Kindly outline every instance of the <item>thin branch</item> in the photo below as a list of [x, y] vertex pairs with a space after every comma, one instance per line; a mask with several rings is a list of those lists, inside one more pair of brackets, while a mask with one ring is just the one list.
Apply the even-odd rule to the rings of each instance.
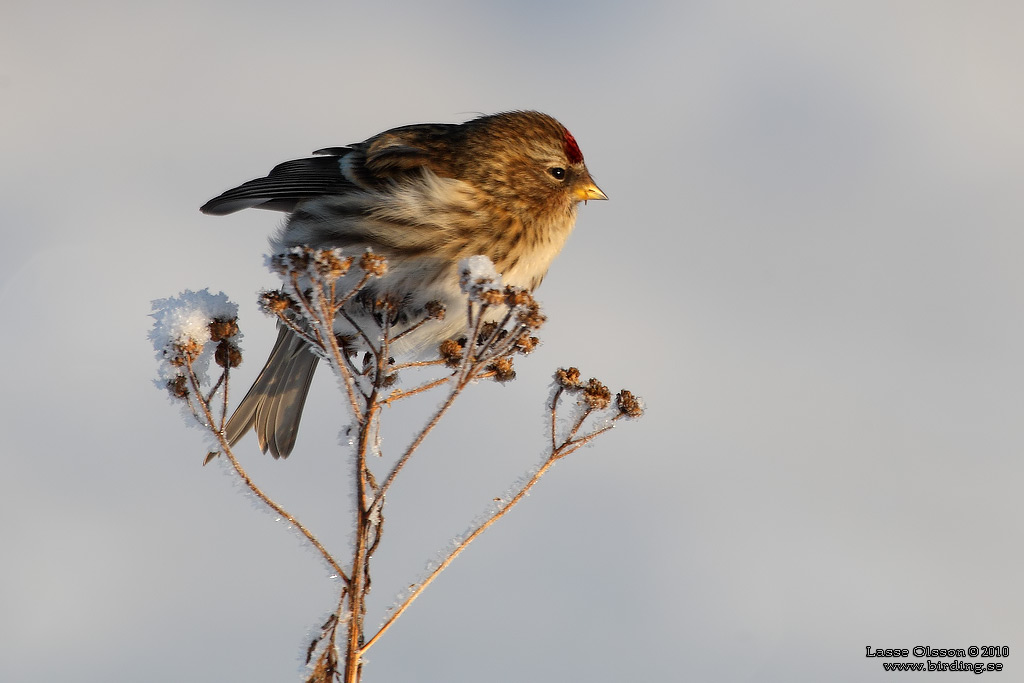
[[476, 346], [476, 340], [480, 334], [480, 330], [483, 324], [483, 316], [488, 307], [488, 304], [481, 304], [475, 320], [472, 316], [473, 306], [471, 300], [469, 303], [469, 310], [470, 316], [468, 320], [473, 327], [468, 337], [463, 360], [459, 369], [459, 377], [457, 386], [461, 389], [468, 381], [469, 376], [474, 366], [474, 350]]
[[[223, 432], [228, 412], [229, 368], [225, 368], [209, 392], [202, 392], [190, 358], [185, 356], [187, 383], [177, 379], [169, 387], [174, 395], [184, 398], [196, 420], [210, 428], [236, 474], [256, 497], [295, 528], [314, 546], [343, 583], [335, 610], [308, 647], [306, 661], [317, 661], [309, 681], [359, 683], [364, 655], [422, 593], [476, 538], [511, 511], [555, 464], [613, 428], [619, 417], [640, 415], [643, 403], [624, 390], [616, 398], [619, 413], [604, 421], [595, 416], [607, 416], [608, 390], [594, 379], [581, 397], [577, 370], [572, 369], [572, 381], [562, 379], [550, 396], [550, 450], [546, 459], [519, 489], [464, 537], [408, 595], [367, 642], [365, 628], [372, 559], [382, 542], [386, 497], [395, 479], [470, 383], [485, 378], [509, 378], [514, 354], [530, 352], [537, 342], [530, 334], [544, 321], [538, 306], [524, 290], [508, 287], [500, 297], [493, 292], [466, 291], [466, 341], [460, 350], [449, 341], [438, 349], [443, 359], [394, 363], [390, 357], [392, 345], [441, 315], [435, 306], [426, 306], [427, 315], [401, 329], [396, 302], [384, 295], [374, 301], [369, 292], [357, 298], [371, 278], [385, 273], [386, 263], [379, 256], [368, 255], [363, 274], [351, 289], [337, 275], [336, 255], [302, 247], [303, 258], [290, 259], [291, 266], [276, 267], [284, 282], [278, 293], [264, 295], [265, 310], [276, 313], [280, 323], [331, 364], [341, 377], [358, 433], [353, 462], [356, 537], [345, 569], [309, 530], [257, 486], [234, 455]], [[371, 467], [370, 453], [380, 454], [381, 416], [385, 405], [447, 385], [447, 397], [392, 465], [379, 485]], [[424, 373], [422, 383], [409, 390], [389, 389], [401, 369], [449, 365], [453, 370]], [[570, 394], [577, 403], [559, 438], [559, 412]], [[213, 418], [216, 392], [223, 390], [219, 422]], [[352, 349], [366, 346], [361, 363]], [[346, 268], [352, 264], [351, 256], [342, 265]], [[349, 289], [339, 300], [338, 290]], [[336, 333], [336, 322], [346, 335]], [[448, 374], [437, 380], [435, 372]]]
[[[345, 583], [349, 584], [349, 577], [333, 557], [313, 534], [293, 516], [263, 492], [251, 479], [235, 457], [222, 431], [215, 428], [213, 417], [207, 402], [198, 393], [201, 407], [210, 427], [226, 456], [241, 479], [252, 492], [269, 507], [300, 531], [313, 546], [317, 549], [332, 568]], [[186, 359], [186, 364], [191, 381], [198, 387], [198, 379], [193, 370], [191, 360]]]
[[230, 367], [224, 368], [223, 376], [224, 382], [223, 401], [221, 411], [221, 416], [218, 431], [223, 431], [228, 414], [229, 396], [229, 379]]
[[468, 546], [488, 528], [508, 513], [510, 509], [520, 502], [540, 479], [561, 456], [552, 455], [514, 497], [478, 527], [452, 550], [446, 558], [424, 579], [392, 614], [374, 636], [363, 645], [360, 651], [362, 655], [377, 641], [418, 597]]
[[447, 362], [443, 359], [434, 359], [436, 360], [416, 361], [396, 364], [392, 366], [392, 370], [395, 371], [407, 368], [415, 368], [435, 366], [439, 365], [443, 365]]
[[569, 432], [566, 438], [566, 442], [572, 440], [578, 432], [587, 418], [592, 414], [594, 408], [588, 406], [579, 417], [575, 424]]
[[351, 589], [348, 594], [348, 603], [350, 615], [345, 642], [345, 655], [344, 682], [355, 683], [359, 680], [359, 674], [361, 667], [361, 647], [364, 631], [365, 600], [368, 587], [368, 568], [367, 545], [369, 530], [369, 508], [366, 503], [366, 476], [367, 470], [366, 457], [371, 430], [376, 412], [379, 408], [375, 400], [376, 386], [373, 391], [374, 400], [368, 401], [360, 428], [355, 463], [354, 481], [356, 497], [356, 544], [353, 553], [351, 570], [352, 574]]
[[207, 402], [211, 402], [217, 391], [224, 382], [226, 373], [222, 372], [213, 386], [210, 390], [206, 395], [204, 400]]
[[351, 288], [349, 292], [344, 298], [335, 301], [335, 313], [340, 312], [345, 303], [346, 303], [360, 291], [373, 276], [369, 273], [365, 273], [358, 283]]
[[399, 340], [403, 337], [413, 332], [432, 320], [432, 317], [424, 317], [397, 335], [392, 340], [393, 342]]
[[335, 310], [333, 301], [328, 305], [322, 283], [318, 280], [314, 281], [320, 306], [320, 312], [309, 311], [311, 319], [324, 329], [317, 335], [325, 337], [329, 341], [327, 345], [322, 347], [325, 352], [329, 349], [331, 354], [334, 358], [334, 366], [342, 376], [352, 411], [357, 420], [361, 422], [361, 409], [355, 393], [355, 379], [347, 366], [347, 360], [343, 351], [339, 346], [337, 337], [334, 333], [334, 322]]
[[451, 381], [452, 377], [448, 376], [425, 384], [410, 390], [406, 391], [399, 389], [393, 390], [390, 395], [379, 402], [383, 405], [389, 405], [393, 402], [399, 400], [421, 393], [445, 384]]
[[551, 402], [550, 410], [551, 420], [551, 428], [550, 432], [551, 440], [551, 448], [552, 452], [555, 452], [557, 448], [557, 439], [556, 435], [557, 429], [557, 406], [564, 388], [560, 386], [555, 392]]
[[338, 315], [342, 316], [355, 330], [362, 339], [375, 358], [379, 360], [380, 352], [379, 350], [359, 324], [348, 314], [348, 312], [342, 309], [338, 311]]
[[427, 436], [439, 422], [454, 402], [464, 386], [457, 386], [452, 391], [443, 405], [437, 410], [432, 418], [420, 432], [393, 467], [384, 481], [381, 485], [376, 497], [382, 499], [398, 474], [415, 451]]
[[486, 520], [456, 546], [445, 558], [413, 591], [397, 608], [372, 638], [362, 646], [361, 653], [365, 653], [391, 626], [418, 597], [469, 545], [486, 530], [505, 515], [528, 494], [533, 487], [556, 462], [566, 457], [604, 433], [612, 429], [614, 425], [608, 425], [589, 434], [574, 440], [568, 439], [552, 451], [551, 455], [516, 495]]
[[572, 440], [566, 440], [559, 448], [554, 459], [561, 459], [569, 455], [606, 432], [611, 430], [614, 425], [607, 425], [599, 429], [578, 439]]
[[225, 439], [219, 435], [219, 441], [223, 450], [236, 472], [249, 489], [261, 500], [294, 527], [314, 546], [335, 572], [348, 585], [350, 580], [346, 573], [329, 552], [320, 542], [304, 525], [268, 496], [255, 484], [233, 454]]

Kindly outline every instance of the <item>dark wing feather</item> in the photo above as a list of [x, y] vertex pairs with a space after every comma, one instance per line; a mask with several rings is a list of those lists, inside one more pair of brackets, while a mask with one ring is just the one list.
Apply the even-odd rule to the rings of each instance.
[[204, 214], [225, 215], [247, 208], [260, 208], [288, 212], [293, 211], [299, 201], [319, 196], [333, 194], [343, 194], [354, 189], [355, 185], [343, 176], [339, 163], [343, 156], [351, 152], [350, 148], [330, 148], [327, 155], [284, 162], [275, 167], [266, 177], [252, 180], [225, 192], [207, 202], [200, 209]]
[[346, 146], [344, 147], [332, 147], [315, 150], [312, 154], [315, 155], [321, 155], [344, 156], [354, 149], [350, 146]]
[[[428, 169], [440, 176], [452, 177], [451, 146], [462, 127], [450, 124], [419, 124], [391, 129], [360, 143], [347, 147], [333, 147], [317, 150], [314, 157], [285, 162], [275, 167], [266, 177], [253, 180], [227, 191], [203, 205], [201, 211], [208, 214], [225, 215], [247, 208], [258, 208], [292, 212], [300, 201], [325, 195], [344, 194], [358, 189], [367, 190], [380, 189], [401, 178]], [[339, 164], [343, 157], [346, 161], [344, 172]]]
[[417, 124], [393, 129], [377, 135], [359, 146], [363, 156], [363, 166], [368, 173], [377, 178], [398, 178], [426, 168], [439, 176], [451, 177], [451, 148], [461, 126], [449, 124]]

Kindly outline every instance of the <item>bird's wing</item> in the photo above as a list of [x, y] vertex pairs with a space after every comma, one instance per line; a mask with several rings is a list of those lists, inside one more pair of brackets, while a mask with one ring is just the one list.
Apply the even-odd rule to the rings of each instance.
[[265, 177], [249, 181], [212, 199], [201, 207], [202, 212], [215, 215], [225, 215], [247, 208], [259, 208], [291, 212], [300, 201], [327, 195], [337, 195], [359, 190], [378, 190], [405, 177], [428, 170], [439, 176], [452, 177], [451, 151], [452, 135], [456, 134], [460, 127], [450, 124], [418, 124], [385, 131], [363, 142], [344, 147], [334, 147], [317, 150], [314, 157], [289, 161], [278, 165]]
[[357, 146], [350, 165], [354, 168], [361, 165], [364, 173], [376, 179], [395, 179], [427, 168], [438, 176], [450, 176], [452, 145], [460, 127], [452, 124], [418, 124], [393, 129], [380, 134]]
[[342, 169], [346, 158], [353, 150], [348, 147], [335, 147], [316, 152], [319, 156], [289, 161], [279, 164], [265, 177], [251, 180], [212, 199], [200, 208], [203, 213], [215, 215], [225, 215], [247, 208], [258, 208], [290, 212], [302, 200], [329, 194], [343, 194], [357, 187]]

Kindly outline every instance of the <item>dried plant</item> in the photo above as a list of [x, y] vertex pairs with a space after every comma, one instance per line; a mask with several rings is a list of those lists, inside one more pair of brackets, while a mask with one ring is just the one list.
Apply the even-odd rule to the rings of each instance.
[[[532, 352], [540, 342], [534, 334], [546, 319], [529, 291], [503, 285], [486, 257], [473, 257], [460, 263], [462, 289], [466, 296], [468, 327], [464, 336], [442, 342], [434, 359], [398, 362], [388, 353], [392, 344], [422, 325], [438, 324], [447, 313], [439, 303], [429, 304], [418, 320], [395, 335], [392, 328], [401, 311], [399, 302], [386, 299], [364, 300], [366, 284], [387, 272], [387, 261], [368, 251], [357, 258], [332, 250], [297, 247], [269, 258], [269, 267], [282, 278], [282, 288], [261, 293], [261, 309], [302, 337], [339, 377], [356, 434], [351, 465], [355, 496], [354, 545], [339, 551], [329, 551], [307, 527], [262, 491], [246, 472], [224, 435], [231, 370], [241, 362], [236, 307], [222, 294], [187, 292], [175, 298], [154, 302], [155, 325], [151, 335], [161, 366], [159, 382], [184, 409], [188, 419], [208, 431], [217, 444], [203, 464], [222, 454], [246, 487], [303, 535], [341, 580], [339, 600], [307, 649], [308, 682], [360, 681], [363, 656], [449, 564], [481, 534], [518, 504], [555, 463], [609, 430], [621, 419], [639, 417], [643, 412], [642, 401], [625, 389], [614, 396], [598, 379], [583, 380], [577, 368], [557, 369], [547, 407], [550, 417], [550, 442], [546, 459], [511, 495], [501, 500], [483, 522], [457, 542], [431, 572], [412, 587], [377, 630], [366, 630], [366, 602], [371, 584], [371, 559], [381, 542], [386, 495], [427, 436], [471, 384], [483, 378], [505, 383], [515, 377], [513, 358]], [[372, 460], [383, 407], [426, 392], [446, 392], [446, 397], [391, 466]], [[342, 318], [358, 332], [354, 337], [335, 334], [335, 318]], [[412, 388], [403, 390], [394, 386], [400, 372], [415, 376]], [[211, 355], [220, 372], [212, 383], [206, 373]]]

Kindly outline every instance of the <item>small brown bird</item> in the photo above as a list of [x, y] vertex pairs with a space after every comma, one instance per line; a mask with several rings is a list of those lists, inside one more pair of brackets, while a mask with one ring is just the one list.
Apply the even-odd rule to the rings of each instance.
[[[252, 207], [290, 212], [284, 228], [270, 241], [274, 253], [299, 245], [317, 248], [345, 248], [354, 255], [367, 248], [388, 258], [388, 274], [372, 283], [371, 295], [395, 297], [409, 317], [418, 318], [428, 301], [440, 300], [450, 312], [443, 324], [422, 326], [390, 349], [398, 356], [436, 350], [437, 344], [466, 330], [465, 303], [459, 288], [458, 261], [476, 255], [488, 256], [505, 283], [533, 290], [538, 286], [574, 226], [578, 202], [608, 198], [592, 180], [574, 136], [557, 120], [540, 112], [518, 111], [485, 116], [460, 124], [419, 124], [391, 129], [354, 145], [317, 150], [314, 157], [281, 163], [266, 177], [247, 182], [207, 202], [200, 211], [219, 216]], [[298, 336], [282, 325], [275, 346], [263, 370], [226, 425], [226, 437], [232, 445], [254, 426], [261, 448], [276, 457], [287, 457], [294, 445], [302, 410], [318, 359]], [[367, 315], [364, 309], [352, 309], [351, 316]]]

